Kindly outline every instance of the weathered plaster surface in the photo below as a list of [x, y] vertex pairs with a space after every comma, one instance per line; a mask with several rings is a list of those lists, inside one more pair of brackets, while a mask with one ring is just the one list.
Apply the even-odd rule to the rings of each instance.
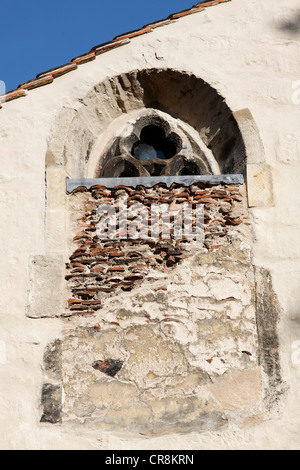
[[[218, 431], [234, 426], [245, 426], [248, 419], [264, 420], [273, 409], [265, 399], [265, 394], [275, 401], [280, 398], [281, 372], [278, 357], [276, 298], [259, 313], [263, 331], [261, 345], [257, 333], [255, 271], [252, 264], [252, 240], [245, 187], [237, 185], [210, 186], [196, 183], [187, 188], [176, 185], [173, 189], [159, 185], [154, 188], [131, 189], [124, 186], [110, 190], [97, 184], [88, 191], [80, 188], [68, 196], [68, 232], [74, 235], [72, 243], [68, 244], [69, 260], [66, 271], [69, 300], [65, 299], [67, 307], [62, 313], [66, 330], [61, 340], [50, 344], [45, 357], [45, 384], [42, 390], [43, 422], [62, 423], [114, 431], [123, 429], [148, 435], [167, 434], [171, 432]], [[169, 240], [127, 239], [98, 239], [94, 230], [98, 225], [97, 206], [106, 205], [117, 206], [129, 192], [128, 204], [143, 200], [145, 209], [154, 198], [158, 202], [170, 200], [177, 207], [189, 200], [203, 204], [204, 242], [193, 247], [193, 242]], [[261, 309], [265, 306], [264, 297], [273, 298], [263, 283], [265, 276], [261, 275], [258, 282], [261, 287]], [[272, 354], [275, 358], [273, 368], [264, 347], [267, 340], [274, 341]], [[266, 311], [268, 310], [268, 336], [264, 330]], [[49, 381], [49, 363], [53, 369], [55, 380]], [[61, 374], [57, 378], [57, 371], [61, 367]]]
[[[228, 3], [182, 19], [178, 22], [133, 40], [130, 44], [110, 52], [58, 79], [54, 83], [32, 91], [24, 98], [5, 104], [0, 112], [1, 169], [0, 178], [1, 244], [2, 248], [0, 274], [2, 293], [0, 304], [0, 339], [5, 346], [5, 363], [0, 362], [1, 385], [0, 404], [2, 418], [0, 428], [0, 448], [50, 449], [54, 448], [117, 449], [194, 449], [226, 449], [299, 448], [300, 414], [298, 395], [300, 380], [300, 367], [295, 354], [295, 342], [300, 339], [299, 302], [300, 257], [299, 244], [300, 227], [298, 219], [300, 203], [299, 181], [300, 169], [298, 152], [300, 144], [299, 125], [299, 105], [293, 99], [293, 82], [300, 79], [299, 52], [299, 34], [283, 26], [299, 12], [298, 2], [294, 0], [285, 3], [268, 0], [233, 0]], [[223, 96], [232, 112], [249, 108], [259, 130], [266, 163], [272, 175], [273, 185], [273, 203], [250, 209], [254, 241], [253, 263], [264, 278], [263, 284], [269, 285], [269, 275], [264, 273], [264, 268], [271, 272], [274, 291], [280, 302], [280, 312], [274, 306], [271, 294], [262, 295], [280, 319], [279, 338], [279, 358], [286, 386], [285, 401], [278, 404], [279, 413], [263, 423], [258, 414], [245, 418], [245, 429], [232, 427], [216, 433], [208, 429], [204, 433], [193, 432], [177, 435], [176, 430], [166, 436], [143, 437], [128, 433], [84, 429], [80, 430], [70, 422], [67, 430], [47, 422], [40, 423], [41, 385], [45, 377], [41, 367], [45, 350], [50, 343], [63, 336], [61, 319], [54, 317], [39, 319], [26, 316], [29, 283], [33, 273], [30, 269], [30, 260], [37, 256], [62, 255], [64, 247], [53, 242], [56, 234], [62, 234], [63, 214], [57, 217], [51, 211], [58, 211], [53, 193], [45, 199], [45, 158], [48, 168], [55, 165], [58, 154], [63, 168], [66, 147], [77, 163], [89, 150], [87, 136], [83, 136], [81, 149], [73, 148], [66, 131], [65, 141], [56, 140], [50, 151], [48, 144], [57, 133], [53, 127], [64, 125], [67, 130], [82, 108], [82, 101], [108, 78], [143, 68], [167, 68], [192, 73], [212, 86]], [[259, 387], [257, 367], [248, 371], [248, 380], [255, 385], [250, 396], [241, 385], [234, 400], [226, 391], [239, 382], [239, 371], [212, 387], [210, 392], [229, 412], [238, 404], [255, 401]], [[58, 379], [52, 376], [44, 390], [45, 403], [51, 392], [59, 399]], [[261, 362], [262, 371], [271, 370], [274, 384], [277, 372], [270, 358], [266, 357]], [[93, 401], [97, 403], [101, 382], [88, 390]], [[95, 117], [91, 118], [91, 139], [98, 125]], [[189, 383], [200, 379], [190, 371], [186, 376]], [[147, 419], [149, 408], [145, 406], [138, 411]], [[70, 165], [67, 170], [68, 176], [82, 176], [72, 174], [75, 168]], [[126, 112], [135, 114], [137, 107], [134, 103]], [[153, 404], [156, 416], [161, 416], [162, 410]], [[57, 181], [55, 174], [48, 173], [49, 181]], [[81, 398], [81, 409], [85, 410], [88, 404]], [[125, 399], [131, 391], [130, 384], [124, 392]], [[63, 109], [65, 114], [64, 119], [57, 120]], [[263, 332], [269, 326], [262, 323]], [[268, 342], [268, 337], [263, 334], [263, 341]], [[132, 409], [128, 419], [135, 416]], [[118, 110], [115, 117], [122, 119]], [[104, 126], [108, 120], [102, 116]]]

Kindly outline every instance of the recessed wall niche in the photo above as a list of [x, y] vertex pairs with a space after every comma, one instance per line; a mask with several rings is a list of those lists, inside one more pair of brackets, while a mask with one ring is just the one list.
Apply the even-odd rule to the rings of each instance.
[[[185, 72], [152, 69], [132, 72], [108, 79], [96, 86], [82, 101], [77, 110], [64, 110], [55, 124], [47, 153], [48, 177], [53, 169], [81, 182], [65, 198], [59, 209], [64, 214], [64, 305], [59, 313], [66, 328], [58, 352], [62, 366], [53, 387], [44, 387], [44, 415], [48, 422], [62, 422], [128, 432], [159, 433], [201, 431], [216, 431], [239, 425], [269, 409], [280, 393], [280, 370], [276, 337], [277, 305], [267, 274], [252, 264], [253, 242], [247, 204], [247, 190], [244, 180], [229, 183], [226, 179], [201, 182], [198, 177], [245, 175], [247, 153], [242, 134], [233, 114], [216, 90], [199, 78]], [[159, 205], [203, 204], [205, 244], [192, 252], [185, 240], [136, 240], [129, 237], [104, 240], [96, 239], [97, 209], [101, 204], [113, 207], [125, 196], [133, 204], [138, 201], [148, 210], [153, 201]], [[196, 180], [186, 185], [177, 182], [165, 183], [158, 180], [167, 176], [171, 178], [194, 176]], [[132, 184], [134, 177], [155, 177], [156, 184], [149, 187]], [[272, 299], [267, 325], [263, 298]], [[51, 187], [48, 183], [48, 203], [52, 200]], [[55, 413], [51, 414], [51, 399]]]

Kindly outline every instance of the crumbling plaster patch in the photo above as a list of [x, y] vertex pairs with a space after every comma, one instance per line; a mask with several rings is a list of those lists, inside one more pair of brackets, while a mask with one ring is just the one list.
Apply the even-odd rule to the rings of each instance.
[[[121, 267], [130, 246], [144, 258], [131, 261], [133, 268], [153, 257], [155, 246], [146, 248], [134, 241], [98, 241], [87, 233], [94, 234], [91, 223], [97, 202], [101, 203], [103, 197], [113, 203], [118, 194], [128, 191], [132, 198], [141, 198], [140, 190], [121, 187], [110, 191], [96, 186], [89, 191], [81, 189], [68, 196], [69, 219], [68, 232], [75, 234], [68, 242], [70, 257], [66, 277], [70, 290], [77, 295], [68, 301], [69, 311], [66, 315], [64, 333], [57, 365], [53, 359], [53, 347], [45, 356], [47, 366], [51, 363], [57, 380], [57, 369], [61, 369], [59, 381], [48, 380], [47, 372], [42, 392], [43, 421], [99, 428], [105, 430], [124, 430], [145, 433], [149, 435], [174, 432], [217, 431], [261, 421], [278, 409], [283, 392], [278, 351], [277, 329], [278, 315], [277, 300], [269, 289], [268, 273], [264, 272], [261, 279], [256, 279], [256, 270], [252, 263], [252, 244], [245, 188], [241, 187], [189, 188], [184, 190], [175, 186], [174, 192], [163, 187], [144, 189], [144, 200], [150, 195], [164, 198], [172, 196], [172, 201], [196, 194], [206, 202], [204, 220], [208, 223], [216, 218], [217, 207], [230, 218], [226, 238], [217, 246], [218, 231], [211, 233], [212, 238], [202, 247], [189, 253], [188, 248], [178, 253], [185, 254], [180, 260], [169, 267], [161, 257], [162, 265], [150, 266], [142, 280], [125, 284], [119, 279], [117, 285], [126, 286], [116, 295], [108, 275], [104, 284], [98, 282], [106, 269], [125, 270]], [[96, 261], [102, 267], [98, 275], [86, 274]], [[269, 325], [265, 333], [265, 307], [275, 313], [268, 318]], [[83, 219], [87, 231], [75, 236]], [[231, 193], [231, 212], [223, 206], [227, 204]], [[234, 387], [234, 393], [230, 393], [230, 387]], [[260, 287], [256, 293], [257, 282]]]

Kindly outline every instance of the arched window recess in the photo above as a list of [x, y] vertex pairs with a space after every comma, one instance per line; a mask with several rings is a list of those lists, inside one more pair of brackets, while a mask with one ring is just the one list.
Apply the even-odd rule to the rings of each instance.
[[[243, 175], [222, 175], [218, 164], [210, 148], [206, 146], [196, 131], [186, 123], [154, 108], [150, 108], [143, 111], [134, 119], [128, 121], [113, 137], [99, 156], [95, 179], [86, 180], [81, 184], [87, 187], [93, 185], [99, 178], [99, 183], [108, 187], [112, 187], [123, 184], [134, 187], [139, 184], [149, 187], [159, 183], [165, 183], [169, 185], [175, 182], [189, 185], [196, 181], [200, 181], [218, 184], [223, 183], [243, 184]], [[71, 192], [80, 182], [76, 180], [70, 180], [67, 184], [67, 191]]]

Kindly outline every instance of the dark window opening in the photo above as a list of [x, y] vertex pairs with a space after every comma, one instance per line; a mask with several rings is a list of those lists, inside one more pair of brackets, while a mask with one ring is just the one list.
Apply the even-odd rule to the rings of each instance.
[[183, 176], [186, 175], [194, 175], [201, 174], [200, 170], [197, 164], [193, 162], [191, 162], [187, 164], [180, 170], [179, 174]]
[[151, 160], [155, 158], [159, 158], [163, 159], [165, 158], [164, 154], [160, 151], [159, 152], [152, 146], [148, 144], [140, 143], [134, 148], [133, 152], [133, 156], [139, 160], [144, 161], [146, 161]]
[[121, 177], [137, 177], [139, 176], [139, 172], [137, 168], [130, 162], [126, 161], [124, 167], [123, 171], [118, 175], [116, 176]]
[[171, 140], [166, 138], [165, 134], [163, 129], [157, 126], [153, 125], [149, 125], [142, 129], [139, 143], [133, 147], [132, 151], [132, 155], [136, 158], [143, 161], [151, 160], [155, 158], [158, 159], [168, 159], [172, 157], [176, 154], [177, 149], [175, 144]]
[[157, 176], [161, 175], [165, 167], [166, 166], [162, 163], [150, 161], [144, 164], [144, 166], [149, 173], [149, 174], [153, 176]]

